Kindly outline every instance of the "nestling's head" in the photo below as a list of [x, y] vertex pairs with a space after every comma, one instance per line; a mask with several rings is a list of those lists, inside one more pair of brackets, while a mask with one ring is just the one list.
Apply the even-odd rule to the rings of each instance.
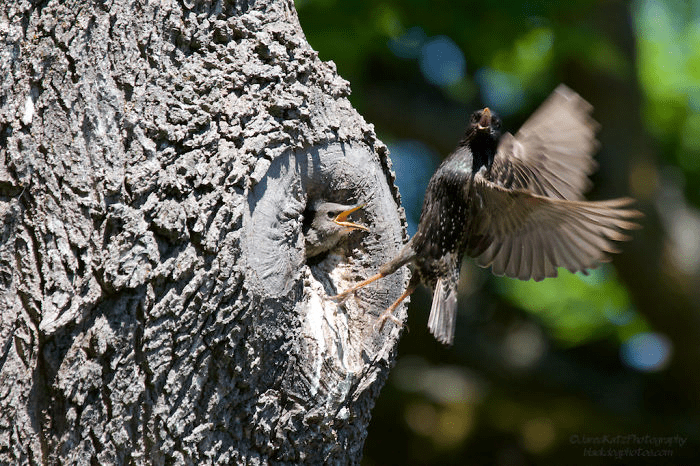
[[310, 223], [305, 222], [304, 233], [305, 237], [307, 257], [312, 257], [334, 247], [344, 236], [357, 229], [369, 231], [368, 227], [348, 221], [348, 216], [352, 213], [364, 207], [364, 204], [352, 206], [329, 202], [318, 202], [310, 209], [312, 217]]

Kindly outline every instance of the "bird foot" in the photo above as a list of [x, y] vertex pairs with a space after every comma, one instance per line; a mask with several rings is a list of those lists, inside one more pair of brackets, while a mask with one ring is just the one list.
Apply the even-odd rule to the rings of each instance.
[[[393, 313], [396, 309], [406, 297], [410, 296], [415, 289], [415, 285], [409, 286], [406, 291], [390, 306], [380, 316], [377, 321], [375, 325], [375, 330], [376, 328], [380, 333], [387, 319], [391, 320], [400, 327], [403, 327], [404, 325], [398, 318], [393, 315]], [[379, 327], [377, 328], [377, 324]]]
[[379, 332], [381, 332], [386, 322], [386, 320], [390, 320], [394, 322], [397, 326], [402, 327], [405, 325], [398, 318], [393, 315], [393, 309], [388, 309], [379, 317], [374, 325], [374, 329]]

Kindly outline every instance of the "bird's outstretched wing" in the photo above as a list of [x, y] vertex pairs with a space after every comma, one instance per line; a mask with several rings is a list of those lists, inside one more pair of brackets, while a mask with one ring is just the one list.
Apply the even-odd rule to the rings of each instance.
[[564, 267], [572, 272], [584, 271], [608, 260], [608, 253], [617, 252], [613, 242], [631, 239], [622, 231], [640, 228], [634, 219], [641, 217], [641, 213], [628, 207], [635, 201], [629, 198], [590, 202], [553, 199], [523, 191], [505, 189], [486, 179], [479, 172], [464, 190], [472, 209], [472, 218], [470, 223], [466, 251], [482, 267], [491, 266], [494, 274], [526, 280], [532, 278], [536, 281], [556, 276], [558, 267]]
[[495, 183], [506, 188], [523, 190], [547, 197], [572, 200], [582, 199], [582, 195], [591, 185], [588, 175], [594, 171], [597, 165], [592, 156], [598, 145], [595, 135], [598, 125], [591, 117], [592, 106], [576, 93], [564, 85], [560, 85], [522, 126], [515, 136], [509, 133], [503, 134], [491, 168], [487, 173], [486, 177]]

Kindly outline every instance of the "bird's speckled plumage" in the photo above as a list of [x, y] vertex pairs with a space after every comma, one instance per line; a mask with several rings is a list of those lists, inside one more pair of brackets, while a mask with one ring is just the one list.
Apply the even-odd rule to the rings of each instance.
[[474, 258], [479, 265], [492, 268], [493, 273], [526, 280], [557, 276], [557, 267], [564, 267], [571, 271], [584, 271], [607, 259], [607, 253], [617, 252], [612, 242], [630, 239], [621, 231], [638, 228], [634, 220], [642, 214], [628, 207], [634, 200], [624, 198], [607, 201], [589, 202], [581, 200], [589, 184], [587, 176], [596, 167], [591, 155], [597, 145], [594, 136], [596, 125], [590, 116], [591, 106], [577, 94], [561, 85], [523, 126], [516, 136], [507, 133], [501, 137], [500, 120], [487, 108], [472, 115], [464, 137], [456, 149], [439, 167], [429, 182], [417, 232], [393, 260], [382, 266], [378, 274], [345, 292], [341, 296], [397, 270], [403, 265], [412, 264], [414, 273], [406, 291], [382, 316], [381, 320], [392, 318], [391, 311], [422, 282], [435, 291], [427, 327], [441, 343], [451, 344], [454, 338], [460, 263], [465, 253]]

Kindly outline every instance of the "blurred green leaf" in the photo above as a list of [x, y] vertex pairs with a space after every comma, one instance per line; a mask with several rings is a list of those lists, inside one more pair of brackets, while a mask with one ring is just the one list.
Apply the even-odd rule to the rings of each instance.
[[553, 336], [566, 346], [572, 346], [603, 338], [612, 337], [619, 341], [623, 341], [633, 334], [646, 330], [648, 326], [638, 314], [632, 310], [627, 292], [617, 278], [612, 267], [604, 266], [590, 271], [588, 276], [579, 273], [573, 274], [564, 269], [559, 269], [559, 276], [539, 282], [502, 278], [498, 280], [499, 290], [506, 299], [536, 315]]

